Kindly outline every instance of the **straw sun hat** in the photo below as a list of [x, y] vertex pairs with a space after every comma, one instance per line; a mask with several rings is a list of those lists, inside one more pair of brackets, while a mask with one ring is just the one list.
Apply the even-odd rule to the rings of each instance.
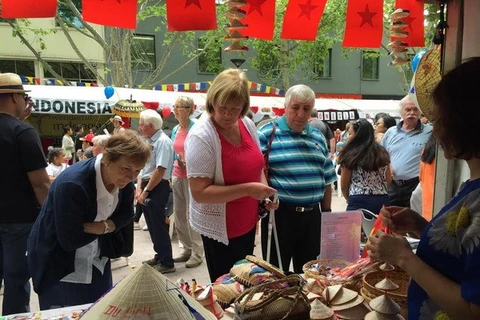
[[3, 93], [21, 93], [30, 92], [30, 90], [25, 90], [23, 87], [21, 79], [17, 74], [11, 73], [0, 73], [0, 94]]

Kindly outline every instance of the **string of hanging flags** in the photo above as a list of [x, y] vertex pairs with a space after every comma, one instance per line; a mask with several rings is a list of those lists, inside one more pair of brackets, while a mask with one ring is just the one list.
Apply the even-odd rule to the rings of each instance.
[[[343, 42], [343, 47], [374, 48], [380, 48], [384, 29], [383, 19], [384, 15], [383, 8], [384, 0], [347, 0], [346, 24]], [[289, 0], [283, 17], [281, 35], [281, 39], [306, 40], [315, 40], [326, 7], [331, 0]], [[210, 30], [217, 29], [216, 0], [166, 0], [167, 30], [172, 31]], [[137, 21], [137, 0], [82, 0], [82, 16], [85, 21], [107, 26], [136, 29]], [[276, 0], [237, 0], [225, 2], [235, 2], [235, 6], [243, 13], [241, 20], [245, 30], [231, 30], [228, 32], [239, 32], [242, 36], [267, 40], [271, 40], [274, 36], [276, 12]], [[57, 0], [2, 0], [1, 17], [6, 19], [19, 18], [43, 18], [54, 17], [57, 11]], [[410, 13], [409, 17], [405, 22], [408, 41], [404, 41], [411, 47], [424, 47], [424, 0], [395, 0], [395, 9], [402, 9]], [[239, 18], [235, 16], [230, 23]]]

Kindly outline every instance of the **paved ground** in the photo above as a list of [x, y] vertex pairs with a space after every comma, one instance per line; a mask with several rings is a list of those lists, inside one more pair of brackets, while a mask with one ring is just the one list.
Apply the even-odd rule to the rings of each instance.
[[[124, 278], [132, 272], [137, 267], [141, 265], [142, 261], [149, 259], [153, 256], [153, 250], [151, 241], [148, 232], [139, 230], [135, 232], [135, 252], [129, 259], [129, 265], [126, 264], [126, 259], [123, 258], [116, 261], [112, 261], [113, 281], [116, 283]], [[203, 285], [209, 283], [209, 278], [207, 268], [205, 262], [195, 268], [185, 268], [185, 263], [176, 263], [176, 272], [168, 274], [166, 276], [174, 282], [180, 278], [182, 278], [186, 281], [191, 282], [191, 279], [196, 279], [197, 283]], [[332, 211], [343, 211], [346, 207], [345, 199], [338, 197], [334, 192], [332, 206]], [[31, 301], [31, 311], [39, 311], [38, 299], [37, 295], [32, 290]], [[175, 256], [181, 253], [183, 249], [179, 248], [178, 241], [174, 238], [172, 242], [172, 246], [174, 255]], [[258, 234], [256, 238], [256, 245], [254, 255], [261, 256], [260, 234]], [[142, 226], [144, 225], [143, 216], [140, 222]], [[0, 298], [3, 298], [3, 289], [0, 293]]]

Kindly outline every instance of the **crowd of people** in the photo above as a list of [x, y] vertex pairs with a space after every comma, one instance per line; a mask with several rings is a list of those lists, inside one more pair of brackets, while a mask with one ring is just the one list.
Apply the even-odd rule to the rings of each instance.
[[[176, 272], [175, 263], [184, 263], [187, 268], [197, 267], [205, 260], [211, 282], [228, 272], [236, 262], [253, 253], [256, 230], [260, 219], [262, 254], [274, 265], [299, 273], [306, 262], [316, 259], [320, 251], [321, 214], [331, 211], [332, 187], [337, 178], [336, 164], [340, 173], [339, 189], [347, 201], [347, 210], [366, 209], [379, 214], [383, 222], [393, 234], [380, 231], [371, 237], [366, 249], [372, 258], [398, 265], [412, 277], [408, 298], [410, 319], [417, 319], [423, 314], [443, 312], [456, 318], [474, 319], [480, 315], [479, 267], [478, 200], [480, 161], [476, 139], [465, 139], [465, 129], [473, 137], [478, 110], [469, 103], [473, 98], [475, 73], [480, 70], [480, 59], [474, 59], [463, 64], [445, 76], [434, 91], [435, 113], [434, 125], [421, 121], [421, 111], [408, 96], [400, 101], [401, 122], [386, 114], [379, 114], [373, 125], [364, 118], [349, 122], [343, 135], [315, 118], [315, 93], [307, 85], [294, 85], [286, 91], [284, 115], [258, 129], [249, 117], [250, 103], [248, 80], [244, 72], [237, 69], [226, 69], [215, 78], [207, 93], [205, 113], [198, 120], [192, 119], [194, 105], [190, 98], [181, 96], [175, 101], [174, 114], [179, 123], [169, 137], [163, 130], [163, 119], [157, 111], [145, 110], [140, 113], [138, 133], [122, 127], [123, 119], [113, 118], [115, 128], [112, 135], [83, 135], [83, 128], [65, 129], [61, 147], [50, 148], [47, 164], [38, 135], [32, 127], [22, 121], [29, 98], [17, 74], [0, 74], [0, 122], [6, 131], [0, 142], [8, 157], [3, 158], [2, 187], [0, 239], [4, 280], [3, 315], [28, 311], [31, 276], [42, 310], [94, 302], [113, 286], [109, 259], [120, 256], [122, 229], [133, 228], [134, 202], [142, 209], [153, 245], [154, 257], [144, 262], [162, 273]], [[456, 197], [436, 215], [428, 204], [433, 198], [431, 187], [437, 143], [444, 149], [446, 157], [466, 160], [471, 170], [471, 178]], [[166, 206], [171, 192], [173, 196], [176, 233], [185, 250], [177, 257], [173, 257]], [[421, 239], [416, 256], [402, 237], [408, 233]], [[273, 218], [278, 236], [278, 250], [269, 237], [269, 228]], [[270, 213], [262, 220], [259, 215], [259, 205], [263, 204]], [[423, 190], [421, 206], [414, 202], [419, 188]], [[411, 204], [423, 212], [410, 209]]]

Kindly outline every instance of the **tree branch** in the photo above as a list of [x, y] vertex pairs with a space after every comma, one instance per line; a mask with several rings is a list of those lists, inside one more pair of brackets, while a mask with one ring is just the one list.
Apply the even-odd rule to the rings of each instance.
[[204, 51], [201, 51], [201, 52], [197, 54], [191, 58], [182, 65], [170, 73], [166, 75], [156, 82], [152, 84], [154, 85], [160, 84], [163, 82], [168, 78], [179, 71], [180, 71], [197, 58], [204, 54]]
[[181, 36], [181, 32], [175, 32], [175, 33], [167, 48], [163, 54], [161, 58], [159, 63], [155, 69], [147, 78], [144, 82], [144, 86], [145, 86], [149, 87], [151, 82], [163, 71], [165, 64], [168, 58], [171, 54], [173, 50], [174, 46], [175, 43], [179, 40]]
[[29, 50], [34, 54], [37, 59], [45, 68], [48, 71], [57, 79], [58, 79], [63, 82], [65, 86], [71, 86], [70, 82], [65, 79], [54, 70], [53, 69], [41, 56], [39, 52], [33, 47], [23, 35], [20, 31], [18, 31], [19, 26], [7, 19], [7, 23], [11, 26], [14, 31], [15, 35], [19, 37], [22, 43], [26, 45]]
[[73, 40], [68, 32], [63, 19], [61, 16], [57, 15], [55, 18], [58, 23], [62, 29], [68, 41], [72, 48], [85, 65], [96, 77], [103, 85], [107, 85], [106, 81], [105, 80], [98, 72], [98, 71], [88, 60], [81, 52], [78, 47]]
[[101, 45], [104, 50], [108, 50], [108, 45], [103, 38], [90, 24], [85, 21], [73, 2], [70, 0], [65, 0], [66, 2], [65, 3], [69, 8], [75, 16], [82, 24], [92, 35], [97, 42]]

